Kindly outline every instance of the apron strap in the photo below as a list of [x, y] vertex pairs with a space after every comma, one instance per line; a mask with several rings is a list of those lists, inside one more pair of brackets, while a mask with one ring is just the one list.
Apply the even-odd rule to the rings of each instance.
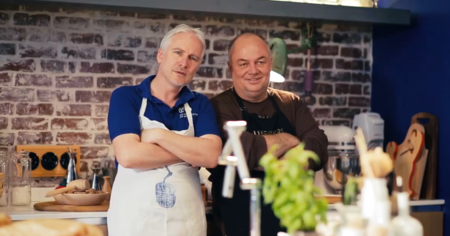
[[248, 120], [248, 112], [246, 108], [243, 104], [243, 103], [242, 99], [238, 96], [234, 88], [232, 88], [235, 98], [239, 106], [244, 120]]
[[[244, 117], [244, 120], [247, 115], [248, 115], [248, 111], [246, 107], [244, 106], [243, 101], [237, 94], [234, 88], [232, 89], [235, 96], [237, 102]], [[272, 95], [268, 94], [268, 98], [269, 98], [276, 111], [277, 112], [281, 112], [281, 110], [276, 102], [274, 97]]]
[[233, 93], [241, 110], [243, 113], [244, 111], [247, 112], [247, 110], [245, 106], [244, 107], [242, 99], [237, 95], [237, 94], [234, 88], [232, 89], [233, 91]]
[[147, 104], [147, 100], [148, 99], [144, 98], [143, 97], [140, 109], [139, 116], [144, 116], [144, 115], [146, 108]]
[[274, 97], [269, 94], [269, 99], [271, 100], [272, 104], [274, 107], [276, 111], [277, 112], [281, 112], [281, 110], [278, 105]]
[[189, 124], [189, 127], [193, 127], [193, 121], [192, 112], [191, 112], [192, 110], [188, 103], [186, 102], [184, 105], [184, 107], [186, 112], [186, 116], [188, 120]]

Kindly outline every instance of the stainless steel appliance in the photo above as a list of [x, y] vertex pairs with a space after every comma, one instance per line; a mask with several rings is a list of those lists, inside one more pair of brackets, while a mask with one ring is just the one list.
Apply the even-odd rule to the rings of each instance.
[[353, 124], [352, 128], [354, 133], [359, 126], [363, 130], [365, 141], [366, 139], [367, 146], [369, 150], [379, 147], [384, 148], [383, 141], [384, 143], [384, 121], [378, 113], [369, 112], [363, 113], [355, 115], [353, 120]]
[[329, 145], [328, 146], [328, 154], [329, 158], [323, 170], [318, 172], [316, 175], [315, 184], [323, 189], [326, 194], [341, 194], [342, 190], [347, 180], [348, 176], [358, 176], [360, 173], [360, 169], [359, 158], [355, 152], [356, 147], [353, 139], [354, 133], [350, 127], [342, 126], [321, 126], [320, 128], [324, 131], [328, 138]]

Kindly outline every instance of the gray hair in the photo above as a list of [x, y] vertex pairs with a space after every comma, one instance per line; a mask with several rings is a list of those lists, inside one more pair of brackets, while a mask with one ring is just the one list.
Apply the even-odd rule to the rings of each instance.
[[203, 58], [204, 54], [205, 54], [206, 46], [204, 33], [198, 28], [194, 28], [185, 24], [180, 24], [175, 27], [169, 31], [167, 33], [163, 38], [160, 44], [160, 49], [165, 50], [170, 42], [171, 39], [175, 34], [188, 32], [193, 33], [194, 33], [201, 42], [203, 47], [201, 58]]

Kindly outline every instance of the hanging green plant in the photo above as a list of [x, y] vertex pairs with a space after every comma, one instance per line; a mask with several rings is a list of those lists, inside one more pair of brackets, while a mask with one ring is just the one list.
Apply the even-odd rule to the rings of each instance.
[[260, 164], [265, 170], [265, 177], [262, 192], [266, 204], [272, 203], [272, 207], [275, 214], [280, 220], [282, 226], [286, 227], [290, 235], [297, 231], [314, 231], [319, 221], [326, 223], [326, 215], [328, 208], [328, 202], [323, 196], [322, 191], [314, 185], [314, 171], [308, 169], [308, 158], [318, 162], [320, 161], [317, 155], [313, 152], [308, 150], [304, 150], [304, 142], [286, 152], [283, 158], [279, 159], [273, 154], [278, 146], [272, 146], [266, 154], [260, 159]]

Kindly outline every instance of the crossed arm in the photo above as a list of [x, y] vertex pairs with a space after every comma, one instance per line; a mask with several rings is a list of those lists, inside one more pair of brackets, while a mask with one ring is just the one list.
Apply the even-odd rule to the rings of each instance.
[[218, 159], [222, 147], [222, 143], [219, 137], [215, 135], [204, 135], [200, 137], [191, 137], [179, 135], [164, 129], [155, 128], [142, 131], [141, 137], [135, 134], [126, 134], [116, 137], [113, 141], [113, 145], [117, 160], [124, 168], [145, 169], [158, 168], [163, 166], [177, 163], [185, 161], [194, 166], [200, 166], [210, 168], [214, 168], [217, 164]]
[[[241, 136], [241, 141], [243, 145], [244, 153], [247, 159], [247, 164], [250, 170], [257, 168], [259, 169], [259, 160], [268, 150], [272, 145], [277, 144], [278, 148], [275, 153], [276, 156], [281, 157], [290, 149], [296, 146], [301, 142], [305, 143], [305, 149], [314, 151], [320, 157], [320, 163], [316, 163], [312, 160], [309, 161], [309, 169], [317, 171], [323, 168], [328, 159], [327, 148], [328, 142], [327, 138], [322, 130], [320, 130], [306, 105], [301, 102], [299, 98], [297, 99], [292, 107], [295, 111], [295, 117], [293, 120], [296, 131], [295, 136], [287, 133], [283, 133], [270, 135], [258, 135], [248, 132], [244, 132]], [[213, 100], [213, 105], [215, 105], [217, 119], [219, 124], [223, 126], [224, 123], [230, 120], [238, 120], [242, 119], [241, 111], [238, 109], [232, 109], [233, 105], [225, 106], [214, 101]], [[228, 138], [227, 133], [222, 130], [222, 139], [227, 140]]]

